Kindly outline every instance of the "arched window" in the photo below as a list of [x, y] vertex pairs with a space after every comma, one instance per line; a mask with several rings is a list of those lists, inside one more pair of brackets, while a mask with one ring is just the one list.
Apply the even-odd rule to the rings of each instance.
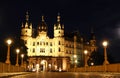
[[60, 46], [60, 41], [58, 43]]
[[33, 54], [35, 52], [35, 48], [33, 48]]
[[60, 34], [60, 30], [58, 33]]
[[59, 53], [61, 50], [59, 46], [59, 48]]
[[52, 48], [50, 48], [50, 53], [52, 53]]

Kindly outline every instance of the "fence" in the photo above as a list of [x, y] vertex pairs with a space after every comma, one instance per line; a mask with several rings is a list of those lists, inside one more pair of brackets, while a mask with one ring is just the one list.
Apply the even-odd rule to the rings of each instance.
[[16, 66], [8, 64], [2, 63], [0, 61], [0, 72], [21, 72], [25, 71], [25, 68], [24, 67]]
[[[80, 72], [104, 72], [106, 69], [106, 72], [120, 72], [120, 64], [109, 64], [105, 66], [104, 65], [94, 66], [90, 66], [77, 68], [72, 68], [68, 70], [71, 72], [75, 72], [73, 71]], [[106, 68], [105, 69], [105, 67], [106, 67]]]

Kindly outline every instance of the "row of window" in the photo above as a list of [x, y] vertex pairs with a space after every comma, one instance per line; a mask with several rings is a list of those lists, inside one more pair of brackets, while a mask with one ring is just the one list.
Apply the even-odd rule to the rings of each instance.
[[[37, 42], [37, 43], [36, 45], [34, 41], [33, 43], [33, 46], [38, 45], [48, 45], [50, 43], [46, 42]], [[59, 40], [58, 45], [61, 45], [61, 42]], [[53, 45], [51, 41], [50, 44], [51, 47]], [[25, 44], [27, 44], [27, 41], [25, 41]]]
[[66, 54], [73, 54], [75, 52], [68, 50], [70, 51], [66, 50]]
[[[48, 45], [48, 42], [44, 43], [46, 42], [37, 42], [37, 45]], [[33, 46], [35, 46], [35, 42], [33, 42]], [[52, 46], [52, 42], [50, 42], [50, 46]]]
[[[37, 42], [37, 45], [48, 45], [48, 42]], [[74, 45], [70, 44], [66, 44], [66, 47], [73, 48], [74, 48]], [[59, 40], [58, 45], [61, 45], [61, 42]], [[53, 46], [52, 42], [50, 42], [50, 46]], [[77, 48], [80, 48], [80, 45], [77, 45]], [[33, 46], [35, 46], [35, 42], [33, 42]], [[27, 42], [28, 41], [25, 41], [25, 45]]]
[[[45, 53], [45, 48], [40, 48], [40, 53]], [[50, 53], [54, 52], [53, 51], [51, 47], [50, 49]], [[35, 48], [33, 48], [32, 52], [35, 53]], [[58, 49], [59, 53], [61, 50], [59, 47]]]
[[[70, 44], [66, 44], [66, 47], [73, 48], [74, 48], [74, 45]], [[80, 48], [81, 47], [79, 43], [76, 48]]]
[[[48, 45], [48, 42], [37, 42], [37, 45]], [[60, 41], [59, 40], [58, 45], [61, 45]], [[51, 41], [50, 44], [51, 47], [53, 45]], [[35, 42], [33, 42], [33, 46], [35, 46]]]
[[[74, 52], [70, 50], [66, 50], [66, 54], [73, 54]], [[45, 53], [45, 48], [40, 48], [40, 53]], [[50, 53], [54, 52], [53, 51], [52, 47], [51, 49], [50, 47]], [[35, 48], [33, 48], [33, 53], [35, 53]], [[60, 52], [61, 51], [59, 47], [58, 51]]]

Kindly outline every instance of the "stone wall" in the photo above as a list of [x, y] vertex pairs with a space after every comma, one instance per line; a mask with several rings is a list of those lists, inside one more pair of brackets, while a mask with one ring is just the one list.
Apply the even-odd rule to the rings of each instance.
[[94, 66], [90, 66], [77, 68], [72, 68], [68, 70], [71, 72], [105, 72], [105, 68], [106, 70], [106, 72], [120, 72], [120, 64], [109, 64], [105, 66], [105, 65]]
[[23, 67], [11, 65], [3, 63], [0, 62], [0, 72], [24, 72], [25, 70], [25, 68]]

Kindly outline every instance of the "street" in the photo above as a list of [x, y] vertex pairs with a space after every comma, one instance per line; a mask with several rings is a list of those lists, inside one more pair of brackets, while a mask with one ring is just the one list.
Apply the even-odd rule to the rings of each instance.
[[92, 72], [94, 73], [88, 73], [74, 72], [35, 72], [31, 73], [22, 75], [16, 75], [8, 78], [120, 78], [120, 74], [105, 73], [100, 73], [94, 72], [96, 73]]

